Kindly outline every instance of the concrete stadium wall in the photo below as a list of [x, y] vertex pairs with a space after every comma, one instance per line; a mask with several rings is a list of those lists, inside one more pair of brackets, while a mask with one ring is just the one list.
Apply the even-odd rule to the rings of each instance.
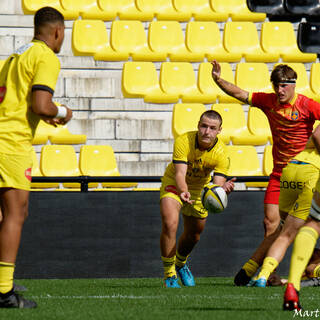
[[[29, 216], [24, 228], [17, 264], [16, 278], [94, 278], [117, 277], [162, 277], [162, 265], [160, 257], [159, 238], [161, 227], [159, 208], [159, 191], [137, 192], [130, 191], [114, 192], [32, 192], [30, 197]], [[190, 257], [190, 265], [195, 276], [233, 276], [254, 251], [263, 237], [262, 219], [263, 215], [263, 191], [235, 191], [229, 197], [229, 205], [222, 214], [209, 216], [206, 228], [199, 243]], [[278, 269], [283, 275], [288, 273], [288, 256]], [[181, 220], [179, 233], [181, 233]]]

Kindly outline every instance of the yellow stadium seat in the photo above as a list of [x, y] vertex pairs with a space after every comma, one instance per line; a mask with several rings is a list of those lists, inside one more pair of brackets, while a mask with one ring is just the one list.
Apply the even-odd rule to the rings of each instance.
[[180, 103], [174, 105], [172, 115], [172, 132], [174, 139], [186, 132], [193, 131], [197, 130], [197, 128], [200, 117], [206, 110], [205, 106], [202, 104], [188, 104]]
[[311, 67], [310, 74], [310, 86], [313, 92], [315, 93], [317, 102], [320, 102], [320, 76], [319, 78], [320, 70], [320, 63], [313, 63]]
[[229, 138], [233, 144], [242, 145], [263, 145], [267, 143], [268, 138], [263, 136], [256, 136], [250, 133], [248, 129], [244, 111], [242, 105], [238, 104], [213, 104], [212, 109], [218, 112], [223, 119], [221, 137], [227, 144]]
[[263, 173], [265, 176], [269, 176], [272, 172], [273, 168], [273, 162], [272, 149], [272, 145], [267, 145], [264, 150], [263, 161]]
[[222, 21], [226, 21], [228, 18], [228, 13], [219, 13], [213, 10], [211, 6], [210, 5], [208, 0], [173, 0], [173, 4], [175, 8], [178, 12], [189, 14], [191, 14], [194, 19], [197, 20], [204, 21], [206, 20], [219, 22]]
[[261, 45], [264, 51], [271, 53], [279, 53], [283, 61], [290, 62], [314, 62], [317, 58], [317, 54], [308, 53], [304, 53], [299, 50], [294, 30], [292, 23], [284, 21], [277, 22], [273, 21], [271, 22], [266, 22], [262, 24], [261, 33]]
[[171, 61], [186, 61], [190, 62], [195, 61], [203, 61], [204, 53], [193, 53], [187, 49], [185, 43], [184, 34], [180, 25], [178, 21], [151, 21], [149, 28], [149, 35], [148, 39], [151, 50], [158, 53], [162, 53], [168, 55]]
[[246, 0], [210, 0], [211, 5], [213, 9], [217, 12], [222, 13], [228, 13], [232, 20], [235, 21], [251, 21], [256, 22], [263, 21], [267, 18], [265, 13], [260, 13], [252, 12], [248, 9], [247, 5]]
[[145, 102], [162, 103], [174, 103], [178, 102], [179, 98], [178, 94], [168, 94], [161, 90], [159, 83], [158, 75], [155, 66], [152, 62], [126, 62], [123, 67], [122, 76], [122, 92], [125, 98], [144, 98]]
[[261, 49], [257, 28], [253, 22], [243, 22], [227, 21], [224, 26], [223, 43], [227, 51], [236, 54], [241, 54], [246, 61], [251, 62], [275, 62], [279, 60], [279, 53], [266, 52]]
[[126, 53], [120, 53], [113, 50], [110, 46], [106, 26], [102, 20], [77, 20], [73, 22], [72, 37], [72, 46], [73, 54], [77, 56], [83, 56], [85, 55], [94, 56], [94, 59], [99, 60], [108, 60], [115, 61], [128, 60], [130, 54]]
[[182, 100], [182, 102], [193, 102], [208, 103], [212, 102], [211, 97], [204, 94], [198, 89], [195, 75], [192, 63], [182, 62], [165, 62], [161, 64], [160, 77], [160, 85], [163, 91], [167, 93], [172, 95], [177, 94]]
[[[81, 174], [87, 176], [120, 176], [112, 147], [108, 145], [86, 145], [81, 147], [80, 151], [79, 162], [79, 166]], [[138, 183], [120, 182], [115, 182], [109, 183], [109, 182], [102, 183], [103, 188], [104, 187], [125, 188], [136, 187]], [[89, 188], [97, 187], [98, 183], [89, 183]]]
[[46, 144], [49, 138], [49, 135], [51, 135], [53, 131], [54, 127], [54, 126], [51, 125], [41, 120], [40, 120], [35, 132], [35, 134], [32, 143], [33, 145]]
[[0, 60], [0, 72], [2, 68], [6, 60]]
[[230, 166], [228, 174], [230, 176], [261, 176], [262, 172], [260, 166], [260, 162], [258, 157], [257, 152], [254, 146], [227, 146], [227, 151], [230, 158]]
[[49, 0], [45, 1], [41, 0], [22, 0], [22, 7], [24, 14], [35, 14], [36, 11], [41, 8], [47, 6], [53, 7], [63, 14], [64, 18], [67, 20], [74, 20], [78, 18], [79, 16], [79, 11], [69, 10], [65, 10], [61, 5], [59, 0]]
[[74, 134], [70, 132], [67, 126], [68, 125], [57, 125], [57, 127], [53, 127], [52, 132], [48, 135], [49, 139], [52, 144], [82, 144], [86, 143], [87, 137], [86, 135], [82, 134]]
[[[74, 148], [70, 145], [47, 145], [42, 147], [41, 153], [40, 164], [40, 169], [43, 175], [48, 177], [53, 176], [79, 176], [80, 174], [77, 158]], [[75, 183], [63, 183], [63, 186], [67, 188], [79, 188], [81, 184]]]
[[235, 84], [239, 87], [249, 92], [273, 92], [272, 85], [270, 80], [270, 76], [267, 64], [263, 63], [240, 63], [236, 65], [235, 80]]
[[156, 0], [158, 1], [150, 0], [136, 0], [136, 5], [139, 10], [146, 13], [153, 14], [157, 19], [158, 20], [167, 20], [182, 21], [186, 21], [190, 20], [191, 16], [191, 13], [179, 12], [175, 9], [171, 0]]
[[60, 2], [64, 10], [78, 12], [80, 16], [81, 15], [83, 19], [95, 19], [108, 20], [112, 19], [112, 15], [111, 15], [105, 11], [102, 11], [99, 7], [97, 3], [97, 0], [76, 0], [78, 1], [70, 0], [60, 0]]
[[104, 11], [109, 12], [107, 11], [116, 12], [119, 19], [124, 20], [130, 20], [151, 21], [153, 18], [153, 14], [149, 12], [142, 11], [138, 9], [135, 3], [135, 0], [123, 0], [119, 1], [111, 0], [97, 0], [98, 2], [99, 7]]
[[225, 50], [222, 43], [220, 32], [217, 22], [205, 21], [190, 21], [187, 26], [186, 31], [186, 45], [189, 50], [194, 53], [204, 54], [204, 55], [210, 62], [214, 59], [220, 62], [237, 62], [241, 60], [241, 54], [235, 53], [231, 53]]
[[303, 63], [285, 63], [289, 66], [297, 73], [296, 90], [296, 92], [304, 95], [314, 100], [319, 99], [317, 95], [311, 90], [308, 75], [305, 67]]
[[[198, 76], [198, 86], [201, 92], [206, 96], [210, 97], [211, 101], [215, 102], [218, 98], [219, 102], [228, 103], [239, 103], [239, 101], [228, 95], [218, 87], [218, 86], [214, 81], [211, 74], [212, 70], [212, 66], [210, 62], [206, 62], [199, 65]], [[221, 77], [226, 80], [234, 84], [234, 76], [231, 67], [230, 63], [221, 63]]]
[[140, 21], [116, 20], [112, 24], [110, 37], [111, 41], [111, 47], [117, 52], [127, 55], [131, 56], [133, 60], [148, 61], [165, 61], [167, 55], [164, 53], [152, 52], [148, 46], [146, 33], [144, 29], [143, 23]]
[[263, 111], [258, 108], [250, 106], [248, 113], [248, 119], [247, 124], [248, 122], [248, 128], [251, 133], [252, 134], [256, 136], [261, 136], [265, 138], [266, 137], [272, 144], [272, 135], [269, 123], [267, 118]]
[[[32, 157], [33, 161], [32, 172], [32, 177], [41, 177], [43, 176], [40, 170], [39, 162], [34, 148], [32, 148]], [[31, 188], [39, 189], [48, 188], [57, 188], [59, 187], [59, 183], [38, 183], [32, 182], [31, 184]]]

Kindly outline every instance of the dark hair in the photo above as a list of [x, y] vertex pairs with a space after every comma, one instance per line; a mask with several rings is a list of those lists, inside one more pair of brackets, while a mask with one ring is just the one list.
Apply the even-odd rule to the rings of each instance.
[[39, 29], [47, 24], [51, 23], [55, 23], [60, 22], [58, 23], [64, 24], [64, 16], [57, 10], [51, 7], [43, 7], [36, 12], [34, 18], [35, 34], [39, 33]]
[[203, 117], [207, 117], [211, 119], [219, 120], [220, 122], [220, 127], [222, 124], [222, 118], [221, 116], [217, 111], [213, 110], [208, 110], [204, 112], [201, 116], [199, 121], [201, 121]]
[[281, 82], [285, 82], [287, 80], [296, 80], [297, 78], [297, 74], [292, 68], [285, 64], [280, 64], [273, 69], [270, 79], [273, 84], [277, 84]]

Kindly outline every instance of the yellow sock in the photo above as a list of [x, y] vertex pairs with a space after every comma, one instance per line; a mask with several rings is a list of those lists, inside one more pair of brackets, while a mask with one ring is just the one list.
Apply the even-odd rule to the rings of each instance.
[[313, 277], [320, 277], [320, 265], [316, 266], [313, 273]]
[[244, 269], [247, 275], [247, 276], [252, 277], [253, 277], [257, 270], [258, 270], [259, 266], [254, 260], [251, 259], [247, 262], [246, 262], [242, 268], [243, 269]]
[[269, 256], [265, 258], [260, 272], [258, 276], [258, 278], [260, 278], [262, 277], [266, 279], [267, 280], [272, 272], [276, 269], [279, 263], [278, 262], [275, 258]]
[[0, 293], [4, 294], [10, 291], [13, 287], [13, 277], [15, 266], [13, 263], [0, 262]]
[[313, 228], [304, 226], [300, 229], [295, 239], [292, 254], [289, 273], [288, 282], [293, 284], [296, 290], [300, 291], [300, 285], [301, 277], [313, 252], [318, 236], [318, 234]]
[[164, 271], [164, 277], [165, 279], [169, 277], [176, 276], [175, 263], [176, 258], [175, 256], [171, 257], [164, 257], [162, 256], [161, 258], [163, 263]]
[[176, 251], [176, 259], [175, 263], [177, 267], [178, 266], [180, 268], [184, 266], [186, 264], [188, 256], [186, 257], [183, 256], [178, 253], [178, 251]]

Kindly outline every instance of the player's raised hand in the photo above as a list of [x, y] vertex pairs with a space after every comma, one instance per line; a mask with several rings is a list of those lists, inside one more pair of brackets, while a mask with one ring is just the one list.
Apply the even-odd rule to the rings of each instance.
[[219, 79], [221, 75], [221, 67], [219, 63], [215, 60], [214, 59], [211, 63], [212, 67], [212, 76], [215, 81]]
[[180, 195], [180, 197], [182, 201], [187, 203], [192, 204], [194, 203], [194, 200], [191, 200], [191, 195], [188, 191], [186, 192], [182, 192]]
[[225, 182], [223, 186], [222, 187], [226, 192], [227, 194], [233, 191], [234, 187], [234, 183], [236, 180], [236, 179], [234, 176], [233, 178]]
[[66, 116], [62, 118], [56, 119], [58, 124], [64, 125], [65, 124], [71, 120], [72, 116], [72, 110], [66, 106], [64, 105], [60, 105], [66, 108]]

